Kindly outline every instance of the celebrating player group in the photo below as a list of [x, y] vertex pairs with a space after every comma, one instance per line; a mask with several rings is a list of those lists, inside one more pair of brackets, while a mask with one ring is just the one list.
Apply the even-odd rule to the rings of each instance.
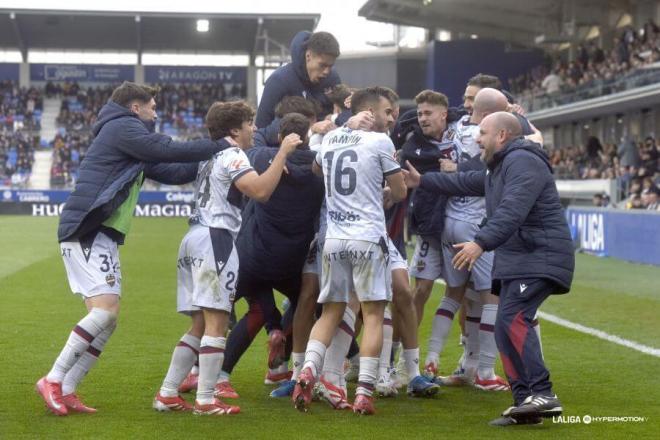
[[[425, 89], [414, 98], [417, 107], [401, 114], [396, 92], [378, 85], [354, 90], [343, 84], [333, 66], [341, 51], [335, 38], [327, 32], [298, 32], [291, 44], [292, 62], [277, 69], [267, 80], [257, 113], [244, 101], [218, 102], [210, 107], [205, 119], [209, 139], [181, 143], [155, 131], [157, 89], [127, 82], [118, 87], [98, 115], [93, 142], [80, 168], [78, 181], [63, 210], [57, 235], [71, 290], [83, 299], [88, 312], [74, 327], [49, 372], [36, 383], [36, 390], [53, 414], [96, 413], [76, 393], [77, 386], [96, 362], [115, 329], [120, 308], [122, 280], [118, 250], [129, 230], [139, 191], [145, 177], [168, 184], [195, 183], [195, 210], [171, 267], [177, 269], [176, 311], [190, 317], [190, 327], [174, 345], [171, 359], [151, 405], [158, 411], [189, 411], [197, 415], [235, 415], [242, 410], [229, 402], [240, 396], [230, 380], [234, 368], [262, 328], [268, 333], [269, 353], [265, 383], [275, 385], [270, 397], [287, 399], [298, 410], [312, 413], [315, 399], [363, 415], [377, 414], [377, 398], [397, 396], [402, 388], [411, 397], [432, 398], [445, 386], [473, 386], [484, 392], [511, 392], [514, 403], [490, 423], [497, 426], [536, 424], [563, 412], [544, 363], [536, 311], [547, 296], [569, 291], [574, 267], [572, 246], [541, 136], [496, 77], [478, 73], [467, 80], [463, 105], [451, 108], [445, 94]], [[434, 316], [424, 362], [420, 364], [419, 326], [433, 285], [440, 280], [447, 288]], [[438, 363], [455, 315], [459, 315], [464, 352], [455, 367]], [[404, 223], [411, 228], [415, 244], [410, 269], [405, 258]], [[249, 304], [246, 314], [234, 323], [233, 305], [242, 298]], [[283, 312], [275, 303], [274, 290], [288, 297]], [[495, 374], [496, 357], [501, 357], [506, 379]], [[355, 382], [355, 397], [350, 399], [346, 382]], [[194, 401], [183, 398], [194, 390]]]

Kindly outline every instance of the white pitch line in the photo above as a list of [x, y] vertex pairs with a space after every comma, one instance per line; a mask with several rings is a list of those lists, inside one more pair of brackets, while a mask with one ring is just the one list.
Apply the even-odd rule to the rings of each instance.
[[538, 316], [555, 324], [590, 335], [609, 342], [613, 343], [656, 357], [660, 357], [660, 349], [641, 344], [600, 330], [575, 323], [549, 313], [538, 311]]
[[[660, 357], [660, 349], [659, 349], [632, 341], [600, 330], [569, 321], [558, 316], [538, 310], [538, 316], [543, 319], [563, 327], [596, 337], [603, 340], [635, 350], [642, 353], [656, 357]], [[446, 285], [445, 284], [444, 280], [439, 279], [435, 281], [438, 284]]]

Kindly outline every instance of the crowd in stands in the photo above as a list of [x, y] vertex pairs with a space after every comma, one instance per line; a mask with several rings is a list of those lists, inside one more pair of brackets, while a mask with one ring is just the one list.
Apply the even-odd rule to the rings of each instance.
[[208, 84], [189, 84], [183, 85], [165, 84], [160, 86], [161, 90], [157, 97], [159, 131], [169, 135], [183, 137], [199, 136], [204, 134], [204, 118], [212, 102], [246, 98], [245, 84], [233, 83], [218, 84], [210, 83]]
[[43, 98], [41, 90], [34, 87], [26, 88], [20, 88], [17, 82], [9, 80], [4, 80], [0, 82], [0, 129], [12, 131], [17, 130], [39, 131], [41, 128], [41, 116], [43, 109]]
[[111, 95], [114, 87], [110, 85], [85, 88], [81, 88], [77, 83], [65, 83], [61, 85], [46, 86], [46, 95], [57, 90], [62, 98], [62, 101], [59, 114], [56, 120], [58, 126], [72, 132], [89, 131], [96, 120], [98, 113], [101, 108], [107, 101]]
[[67, 132], [63, 134], [57, 134], [55, 138], [51, 143], [53, 150], [53, 157], [51, 169], [50, 182], [52, 188], [59, 188], [71, 186], [77, 178], [79, 166], [86, 153], [88, 148], [92, 141], [92, 135], [88, 132]]
[[26, 185], [30, 177], [34, 160], [34, 151], [39, 141], [39, 137], [28, 132], [20, 130], [14, 131], [4, 130], [0, 130], [0, 185], [15, 186], [21, 187]]
[[[108, 100], [115, 86], [91, 87], [85, 88], [76, 83], [47, 83], [45, 90], [46, 96], [62, 96], [61, 109], [56, 121], [61, 131], [50, 144], [53, 148], [53, 162], [51, 172], [51, 185], [55, 187], [70, 186], [75, 182], [78, 166], [91, 142], [90, 130], [96, 120], [99, 110]], [[177, 138], [188, 139], [206, 135], [204, 127], [204, 116], [213, 102], [247, 97], [244, 84], [216, 84], [184, 85], [164, 84], [159, 86], [160, 91], [157, 97], [158, 131]]]
[[5, 80], [0, 82], [0, 185], [25, 186], [30, 176], [34, 159], [34, 151], [39, 142], [39, 131], [41, 127], [41, 116], [43, 109], [43, 97], [41, 91], [36, 88], [21, 88], [16, 81]]
[[[561, 60], [552, 61], [510, 81], [511, 91], [517, 95], [522, 102], [531, 102], [533, 98], [541, 96], [553, 97], [573, 91], [568, 99], [575, 101], [591, 97], [588, 90], [593, 86], [610, 86], [614, 88], [614, 81], [642, 68], [660, 62], [660, 28], [650, 19], [638, 33], [631, 27], [626, 28], [614, 39], [611, 49], [606, 50], [596, 44], [594, 40], [578, 46], [575, 60], [568, 62]], [[604, 94], [601, 89], [598, 94]]]
[[[584, 147], [576, 147], [572, 146], [554, 149], [549, 152], [557, 179], [618, 179], [621, 193], [626, 200], [618, 206], [630, 209], [657, 209], [657, 203], [653, 201], [653, 195], [648, 194], [660, 191], [660, 167], [658, 161], [660, 154], [656, 140], [649, 136], [641, 142], [627, 140], [618, 145], [612, 144], [602, 144], [597, 137], [590, 137]], [[603, 195], [596, 195], [593, 202], [598, 206], [609, 206], [608, 198]]]

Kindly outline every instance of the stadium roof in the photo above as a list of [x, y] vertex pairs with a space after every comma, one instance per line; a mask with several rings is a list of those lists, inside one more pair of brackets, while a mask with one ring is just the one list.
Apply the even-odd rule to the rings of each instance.
[[[538, 43], [559, 43], [573, 41], [583, 37], [591, 26], [602, 26], [612, 28], [616, 25], [616, 21], [626, 10], [630, 11], [630, 0], [574, 0], [570, 1], [546, 0], [368, 0], [359, 11], [359, 15], [371, 20], [403, 25], [416, 26], [431, 29], [441, 29], [466, 35], [474, 34], [482, 38], [490, 38], [531, 47]], [[650, 2], [642, 0], [638, 3]]]
[[[287, 47], [294, 34], [301, 30], [313, 30], [320, 18], [319, 14], [251, 14], [123, 12], [0, 9], [0, 48], [16, 48], [25, 54], [30, 49], [135, 50], [139, 53], [150, 51], [190, 51], [238, 52], [256, 55], [264, 52], [263, 36], [267, 35], [269, 41], [279, 42]], [[197, 32], [196, 23], [199, 18], [209, 20], [209, 32]]]

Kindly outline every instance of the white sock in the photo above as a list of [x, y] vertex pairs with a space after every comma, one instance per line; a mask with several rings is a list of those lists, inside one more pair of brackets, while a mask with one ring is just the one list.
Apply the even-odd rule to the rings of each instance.
[[182, 336], [173, 352], [169, 368], [160, 390], [161, 397], [174, 397], [178, 395], [178, 388], [191, 370], [198, 356], [201, 342], [199, 338], [187, 333]]
[[306, 351], [305, 356], [305, 361], [303, 365], [303, 369], [309, 367], [314, 377], [318, 377], [318, 372], [322, 371], [324, 358], [327, 348], [323, 343], [317, 340], [310, 339], [308, 342]]
[[375, 357], [360, 357], [360, 369], [356, 391], [356, 395], [361, 394], [368, 396], [372, 396], [377, 378], [379, 358]]
[[444, 297], [439, 306], [433, 319], [432, 326], [432, 333], [429, 342], [429, 347], [427, 355], [427, 363], [431, 361], [438, 362], [439, 355], [443, 348], [450, 330], [454, 316], [460, 307], [460, 303], [448, 297]]
[[108, 311], [98, 308], [93, 308], [83, 319], [79, 321], [70, 334], [68, 339], [64, 347], [60, 353], [47, 377], [47, 381], [61, 383], [69, 371], [89, 347], [92, 341], [102, 332], [110, 326], [115, 325], [116, 315]]
[[415, 348], [413, 349], [404, 349], [402, 355], [404, 359], [406, 371], [408, 376], [411, 380], [415, 377], [420, 375], [419, 358], [419, 348]]
[[278, 367], [274, 369], [268, 369], [270, 375], [276, 375], [280, 374], [285, 373], [288, 371], [288, 365], [287, 363], [283, 363]]
[[346, 308], [341, 322], [325, 354], [324, 361], [322, 369], [322, 373], [325, 379], [336, 385], [340, 385], [343, 379], [344, 374], [344, 362], [348, 353], [354, 335], [355, 315], [352, 310]]
[[463, 362], [462, 367], [473, 376], [478, 368], [480, 347], [479, 342], [480, 333], [479, 329], [481, 320], [482, 310], [481, 302], [468, 300], [466, 310], [465, 328], [466, 336], [464, 350]]
[[229, 382], [230, 380], [230, 374], [225, 371], [221, 369], [218, 375], [217, 382], [218, 383], [225, 382]]
[[543, 350], [541, 336], [541, 330], [540, 323], [538, 320], [538, 312], [537, 312], [534, 317], [533, 323], [533, 327], [538, 339], [539, 343], [539, 347], [541, 351], [542, 360], [544, 358], [543, 354]]
[[200, 367], [196, 400], [200, 405], [210, 404], [214, 402], [214, 390], [224, 357], [224, 352], [226, 341], [226, 337], [213, 337], [205, 335], [201, 339], [199, 355], [199, 367]]
[[199, 374], [199, 370], [198, 357], [195, 361], [195, 363], [191, 369], [190, 374], [194, 375], [198, 375]]
[[79, 384], [86, 375], [96, 363], [103, 350], [105, 345], [116, 328], [115, 323], [100, 333], [92, 342], [85, 352], [67, 373], [62, 383], [62, 394], [67, 395], [75, 392]]
[[495, 362], [498, 352], [494, 335], [494, 327], [498, 308], [498, 304], [483, 304], [482, 311], [479, 334], [479, 345], [480, 349], [479, 354], [478, 374], [481, 379], [492, 379], [495, 377], [494, 368]]
[[392, 346], [392, 342], [393, 330], [391, 312], [387, 308], [384, 313], [383, 330], [383, 342], [380, 356], [378, 372], [380, 378], [387, 375], [390, 365]]
[[293, 365], [293, 369], [292, 380], [297, 380], [299, 374], [302, 369], [303, 364], [305, 359], [305, 353], [300, 353], [292, 352], [291, 357]]

